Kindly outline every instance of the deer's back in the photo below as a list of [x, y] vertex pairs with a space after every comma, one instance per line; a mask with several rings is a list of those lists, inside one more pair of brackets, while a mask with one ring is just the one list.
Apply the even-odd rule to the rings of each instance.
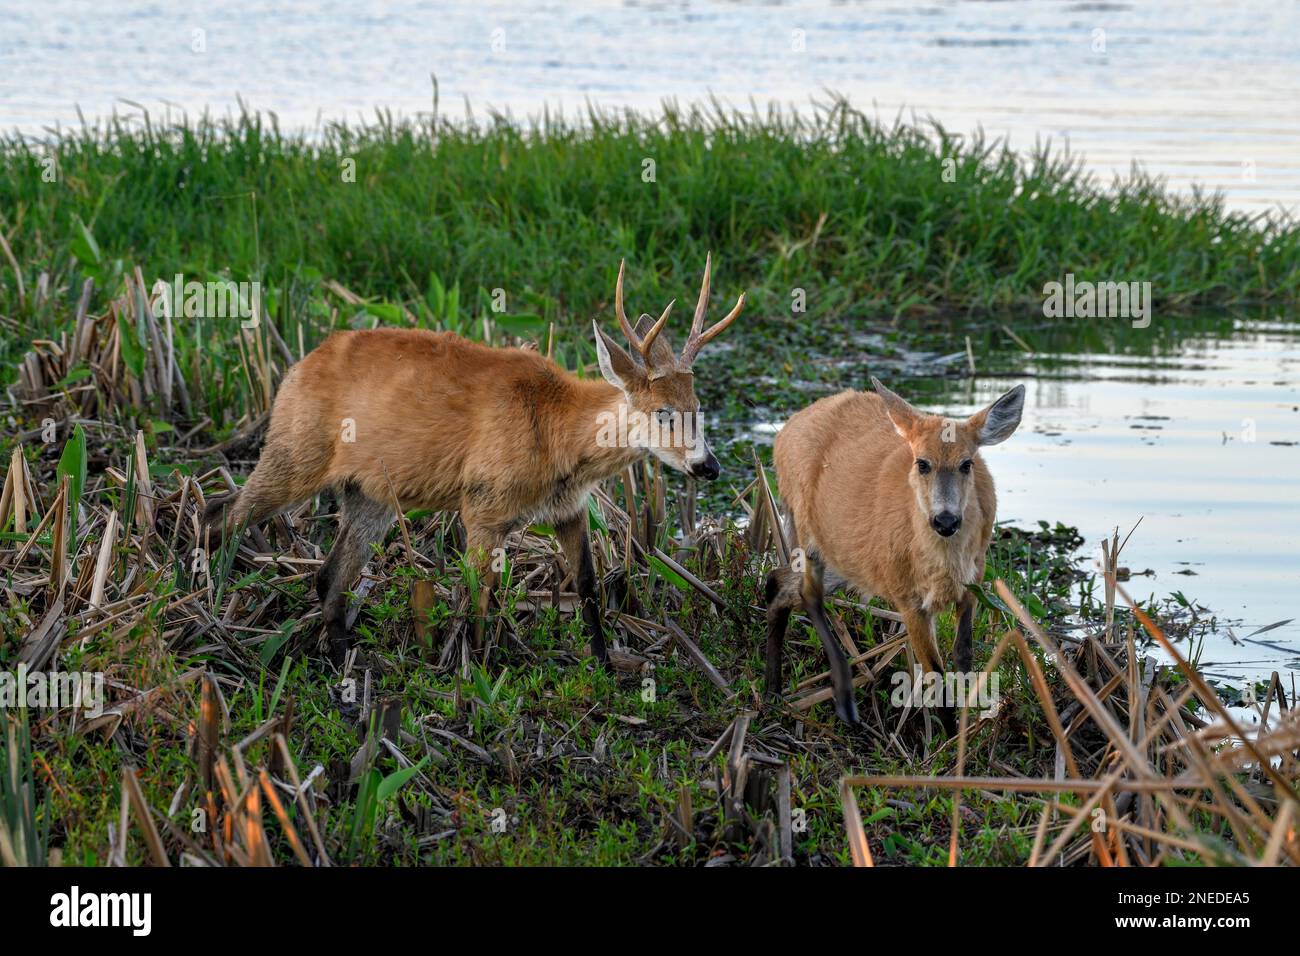
[[335, 333], [290, 370], [276, 399], [267, 441], [285, 448], [296, 459], [321, 470], [320, 486], [351, 481], [376, 500], [391, 500], [395, 491], [403, 507], [457, 508], [476, 475], [525, 473], [548, 448], [549, 405], [563, 404], [566, 391], [565, 372], [532, 350], [488, 348], [450, 333], [405, 329], [377, 329]]

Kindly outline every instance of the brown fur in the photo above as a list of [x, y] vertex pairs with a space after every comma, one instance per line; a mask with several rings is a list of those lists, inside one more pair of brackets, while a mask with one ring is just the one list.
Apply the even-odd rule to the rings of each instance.
[[616, 408], [622, 394], [604, 382], [577, 379], [533, 350], [490, 348], [447, 333], [393, 329], [336, 333], [289, 371], [278, 393], [260, 462], [229, 512], [228, 524], [260, 521], [327, 488], [351, 484], [372, 501], [392, 503], [394, 492], [402, 509], [461, 510], [467, 529], [512, 530], [531, 520], [553, 520], [571, 515], [575, 505], [556, 496], [560, 487], [586, 488], [639, 457], [639, 449], [595, 448], [596, 412]]
[[[958, 670], [969, 671], [971, 618], [975, 603], [965, 585], [981, 582], [996, 512], [995, 483], [978, 451], [991, 410], [1010, 400], [1018, 423], [1020, 392], [1014, 391], [962, 423], [919, 412], [877, 383], [881, 395], [848, 391], [821, 400], [793, 415], [777, 436], [773, 450], [780, 491], [791, 518], [792, 542], [807, 556], [803, 575], [779, 568], [769, 582], [768, 693], [779, 693], [781, 643], [790, 609], [821, 601], [823, 571], [831, 572], [835, 583], [848, 583], [866, 596], [881, 596], [902, 614], [916, 660], [927, 671], [939, 671], [941, 659], [932, 633], [935, 614], [954, 604], [962, 615], [955, 652]], [[828, 634], [822, 638], [831, 661], [838, 713], [852, 724], [856, 719], [848, 668], [840, 648]], [[943, 480], [962, 525], [951, 537], [942, 537], [931, 524], [934, 483]], [[918, 458], [929, 463], [929, 475], [919, 472]], [[998, 419], [1003, 429], [1009, 421], [1009, 411]], [[969, 475], [960, 471], [964, 461], [970, 461]]]
[[[317, 581], [335, 659], [347, 648], [346, 591], [363, 567], [372, 542], [380, 540], [400, 509], [459, 510], [466, 532], [467, 552], [483, 579], [480, 626], [496, 576], [490, 556], [510, 532], [539, 521], [554, 523], [583, 597], [583, 613], [597, 658], [606, 658], [586, 529], [586, 499], [597, 482], [616, 474], [646, 453], [645, 447], [599, 445], [602, 415], [652, 414], [667, 406], [695, 415], [699, 411], [690, 368], [678, 362], [661, 334], [648, 359], [633, 359], [601, 332], [609, 359], [619, 371], [619, 385], [579, 378], [531, 349], [487, 347], [444, 332], [388, 328], [335, 333], [288, 372], [277, 394], [261, 459], [245, 485], [233, 496], [211, 502], [205, 519], [225, 532], [254, 525], [331, 487], [339, 493], [343, 525]], [[667, 446], [654, 452], [669, 464], [687, 470], [687, 449]]]

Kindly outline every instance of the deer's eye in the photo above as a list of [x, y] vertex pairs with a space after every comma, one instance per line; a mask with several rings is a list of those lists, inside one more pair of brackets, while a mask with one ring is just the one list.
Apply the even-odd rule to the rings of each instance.
[[931, 467], [929, 461], [922, 459], [917, 459], [916, 464], [918, 472], [923, 475], [930, 473]]
[[966, 459], [961, 462], [959, 467], [962, 474], [970, 474], [973, 464], [971, 459]]

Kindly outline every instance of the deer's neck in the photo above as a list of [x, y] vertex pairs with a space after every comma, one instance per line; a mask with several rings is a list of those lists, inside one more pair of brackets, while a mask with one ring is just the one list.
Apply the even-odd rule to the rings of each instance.
[[570, 461], [583, 463], [583, 470], [594, 482], [613, 476], [644, 455], [644, 449], [633, 446], [629, 438], [629, 428], [633, 415], [623, 391], [603, 381], [577, 380], [575, 384], [575, 402], [565, 431], [569, 442], [568, 457]]

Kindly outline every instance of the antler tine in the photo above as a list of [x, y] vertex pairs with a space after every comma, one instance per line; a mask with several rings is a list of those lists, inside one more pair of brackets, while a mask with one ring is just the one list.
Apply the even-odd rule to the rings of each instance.
[[623, 289], [625, 266], [625, 260], [621, 260], [616, 284], [615, 297], [615, 309], [617, 318], [624, 333], [628, 340], [635, 345], [639, 340], [625, 313], [623, 301]]
[[615, 311], [623, 332], [629, 342], [641, 357], [646, 365], [650, 364], [649, 354], [652, 345], [664, 327], [675, 300], [670, 301], [658, 320], [643, 339], [638, 335], [626, 315], [623, 302], [623, 287], [625, 267], [625, 260], [621, 260], [615, 291]]
[[670, 301], [655, 324], [645, 336], [640, 347], [648, 365], [649, 363], [649, 351], [652, 345], [665, 326], [670, 313], [675, 303], [675, 299]]
[[698, 337], [702, 330], [704, 317], [706, 313], [710, 289], [711, 259], [711, 251], [706, 256], [706, 263], [701, 288], [692, 323], [690, 338], [693, 339]]
[[681, 364], [689, 366], [697, 355], [702, 347], [726, 329], [741, 314], [746, 296], [742, 293], [738, 298], [736, 305], [725, 317], [707, 330], [703, 330], [703, 321], [707, 306], [710, 285], [711, 253], [706, 258], [706, 267], [690, 335], [681, 355]]
[[737, 303], [729, 313], [700, 336], [698, 340], [698, 346], [703, 346], [723, 332], [739, 315], [743, 309], [745, 302], [745, 295], [743, 292], [738, 298]]

